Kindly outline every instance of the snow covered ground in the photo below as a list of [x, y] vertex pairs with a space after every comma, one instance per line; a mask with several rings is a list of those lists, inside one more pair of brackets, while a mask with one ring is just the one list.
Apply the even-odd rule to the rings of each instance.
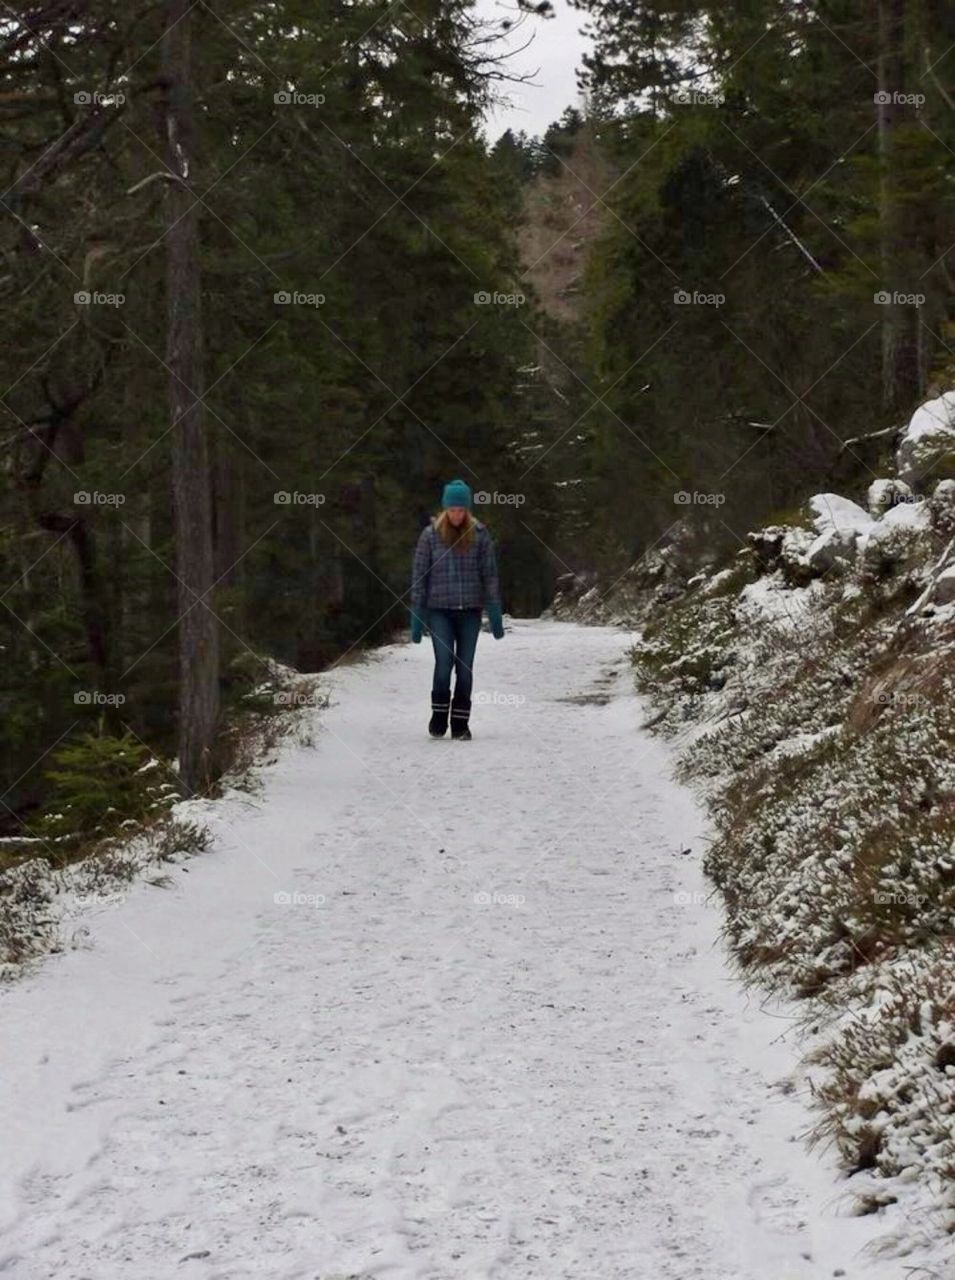
[[0, 1276], [24, 1280], [345, 1280], [802, 1280], [836, 1276], [898, 1280], [909, 1268], [862, 1254], [880, 1232], [877, 1217], [845, 1217], [851, 1186], [798, 1140], [810, 1123], [787, 1011], [761, 1008], [729, 971], [717, 936], [721, 914], [699, 870], [707, 828], [690, 794], [670, 781], [667, 748], [639, 729], [647, 709], [632, 693], [625, 631], [553, 622], [517, 622], [501, 642], [479, 640], [471, 743], [427, 739], [431, 647], [398, 645], [323, 677], [333, 705], [315, 713], [316, 747], [288, 744], [264, 771], [262, 792], [184, 806], [214, 829], [213, 848], [173, 870], [172, 890], [141, 884], [89, 913], [75, 947], [0, 994]]

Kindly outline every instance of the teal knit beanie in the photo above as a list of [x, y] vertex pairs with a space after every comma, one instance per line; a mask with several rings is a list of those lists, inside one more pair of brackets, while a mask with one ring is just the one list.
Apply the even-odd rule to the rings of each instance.
[[445, 485], [442, 495], [442, 504], [443, 508], [459, 506], [470, 509], [472, 504], [472, 496], [470, 487], [462, 480], [456, 479]]

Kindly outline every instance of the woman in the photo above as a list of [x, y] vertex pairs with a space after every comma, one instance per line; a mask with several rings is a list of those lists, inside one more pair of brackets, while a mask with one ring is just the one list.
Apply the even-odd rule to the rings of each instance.
[[[435, 657], [429, 730], [432, 737], [442, 737], [447, 730], [450, 710], [451, 738], [463, 740], [471, 739], [468, 721], [471, 707], [472, 667], [481, 621], [482, 607], [486, 608], [494, 637], [500, 639], [504, 634], [494, 547], [486, 526], [471, 515], [472, 495], [468, 484], [456, 479], [445, 486], [442, 496], [442, 512], [420, 532], [414, 555], [410, 613], [412, 642], [419, 643], [426, 626], [430, 629]], [[452, 669], [456, 678], [453, 699], [450, 690]]]

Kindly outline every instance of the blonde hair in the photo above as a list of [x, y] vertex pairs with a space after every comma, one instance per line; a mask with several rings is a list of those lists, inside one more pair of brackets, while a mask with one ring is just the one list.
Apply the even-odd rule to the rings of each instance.
[[434, 519], [435, 528], [445, 545], [453, 548], [458, 551], [464, 551], [473, 544], [476, 531], [476, 523], [470, 511], [466, 511], [465, 518], [457, 529], [451, 522], [445, 508]]

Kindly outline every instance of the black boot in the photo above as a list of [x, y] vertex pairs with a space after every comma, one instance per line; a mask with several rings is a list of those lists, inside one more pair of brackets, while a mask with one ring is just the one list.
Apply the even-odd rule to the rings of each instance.
[[450, 705], [447, 697], [443, 700], [436, 698], [432, 695], [432, 714], [429, 724], [429, 734], [435, 738], [443, 737], [448, 728], [449, 710]]
[[459, 699], [456, 693], [450, 709], [451, 739], [470, 740], [472, 735], [469, 728], [470, 700]]

